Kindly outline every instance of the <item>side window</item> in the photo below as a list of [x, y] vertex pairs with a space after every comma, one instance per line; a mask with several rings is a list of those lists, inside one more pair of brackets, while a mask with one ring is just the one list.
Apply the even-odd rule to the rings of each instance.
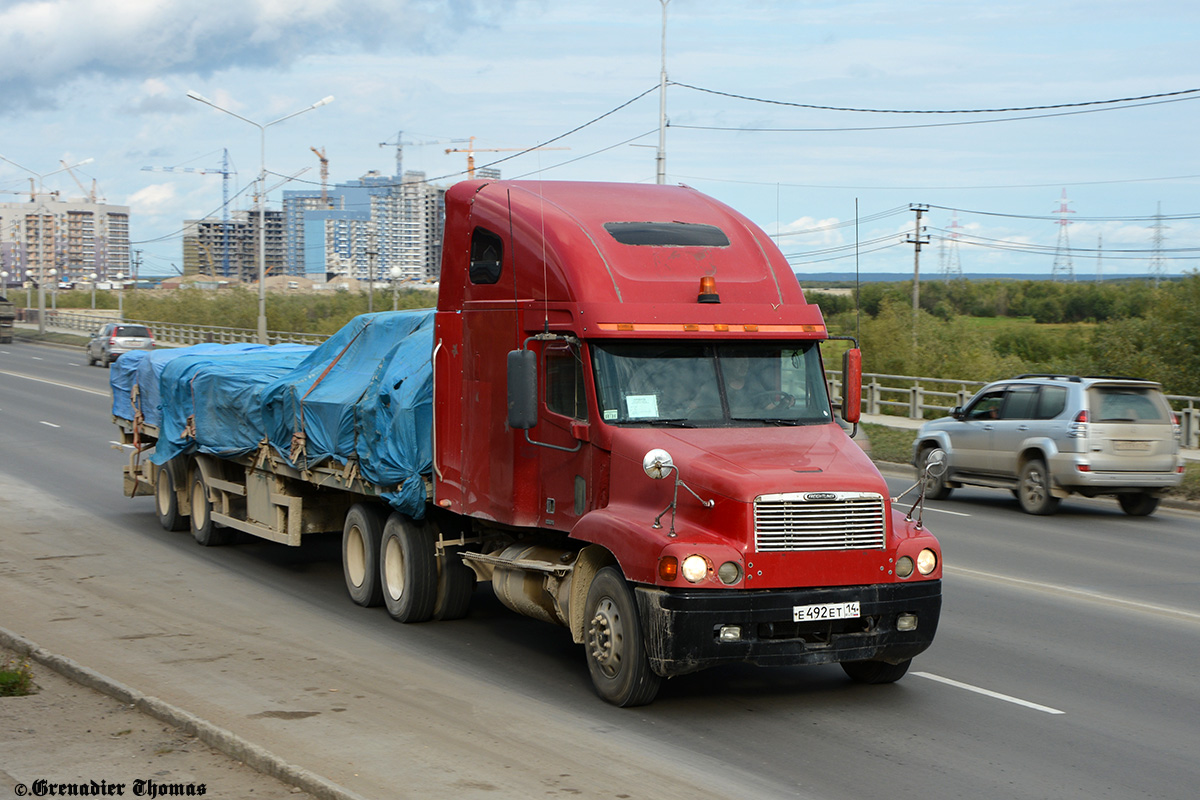
[[1035, 386], [1016, 386], [1009, 389], [1001, 415], [1001, 419], [1031, 419], [1034, 415], [1037, 394]]
[[476, 228], [472, 234], [469, 271], [469, 278], [472, 284], [494, 284], [498, 282], [501, 274], [503, 251], [503, 242], [499, 236], [482, 228]]
[[982, 395], [968, 408], [965, 418], [969, 420], [978, 420], [997, 419], [1004, 397], [1004, 390], [996, 390]]
[[576, 347], [567, 347], [559, 346], [548, 349], [545, 354], [545, 402], [549, 411], [576, 419], [586, 421], [588, 416], [581, 354]]
[[1056, 386], [1042, 386], [1040, 392], [1035, 415], [1035, 419], [1052, 419], [1058, 416], [1065, 409], [1068, 395], [1068, 388]]

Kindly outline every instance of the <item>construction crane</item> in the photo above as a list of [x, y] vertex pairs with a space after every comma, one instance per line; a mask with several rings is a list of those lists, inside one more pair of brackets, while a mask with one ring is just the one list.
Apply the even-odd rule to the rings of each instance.
[[379, 143], [379, 147], [385, 147], [394, 146], [396, 149], [396, 167], [395, 176], [398, 182], [402, 180], [403, 173], [402, 169], [403, 147], [407, 145], [410, 146], [420, 146], [436, 144], [455, 143], [463, 143], [469, 141], [466, 139], [440, 139], [421, 141], [404, 141], [402, 131], [398, 131], [397, 136], [394, 142], [383, 142]]
[[537, 146], [529, 148], [474, 148], [474, 141], [476, 137], [473, 136], [468, 139], [469, 143], [468, 148], [463, 149], [453, 148], [448, 148], [444, 151], [448, 154], [458, 152], [467, 152], [467, 170], [469, 177], [473, 179], [475, 175], [475, 171], [474, 152], [495, 152], [518, 151], [523, 152], [537, 150], [567, 150], [571, 148], [567, 147], [551, 147]]
[[328, 208], [329, 206], [327, 186], [328, 186], [328, 162], [324, 147], [319, 150], [314, 146], [309, 147], [317, 156], [320, 162], [321, 194], [322, 205]]
[[227, 149], [223, 149], [223, 156], [221, 168], [165, 167], [143, 167], [142, 171], [171, 172], [182, 172], [196, 174], [219, 174], [223, 176], [222, 261], [222, 268], [224, 277], [228, 278], [230, 274], [230, 181], [232, 176], [236, 176], [237, 172], [230, 165], [229, 153]]
[[104, 202], [104, 198], [97, 198], [97, 184], [95, 179], [93, 178], [90, 190], [82, 183], [65, 160], [60, 160], [60, 163], [65, 171], [69, 174], [90, 202], [94, 204], [100, 202]]

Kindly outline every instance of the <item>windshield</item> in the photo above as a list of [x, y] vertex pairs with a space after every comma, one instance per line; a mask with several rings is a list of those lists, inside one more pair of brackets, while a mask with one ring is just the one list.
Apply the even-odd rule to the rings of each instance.
[[829, 423], [832, 419], [816, 342], [742, 343], [594, 343], [593, 356], [597, 393], [602, 419], [611, 424], [672, 424], [699, 427]]

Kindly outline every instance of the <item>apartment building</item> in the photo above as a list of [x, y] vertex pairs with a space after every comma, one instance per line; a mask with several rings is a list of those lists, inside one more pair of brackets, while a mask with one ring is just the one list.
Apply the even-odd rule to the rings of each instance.
[[28, 202], [0, 203], [0, 269], [9, 274], [9, 282], [14, 284], [28, 279], [36, 281], [40, 275], [53, 269], [58, 280], [68, 282], [89, 281], [94, 272], [100, 280], [110, 280], [119, 274], [130, 275], [129, 207], [112, 205], [85, 198], [63, 199], [55, 192], [32, 195]]

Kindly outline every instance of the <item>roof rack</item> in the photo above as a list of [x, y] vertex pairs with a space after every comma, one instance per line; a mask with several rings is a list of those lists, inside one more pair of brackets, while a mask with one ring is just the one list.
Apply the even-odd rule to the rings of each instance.
[[1156, 381], [1152, 381], [1148, 379], [1127, 376], [1097, 375], [1085, 376], [1090, 379], [1112, 380], [1135, 381], [1149, 383], [1159, 383]]
[[1067, 380], [1073, 382], [1081, 382], [1082, 378], [1078, 376], [1060, 374], [1042, 373], [1030, 373], [1017, 376], [1011, 380], [1018, 380], [1034, 378], [1041, 378]]

